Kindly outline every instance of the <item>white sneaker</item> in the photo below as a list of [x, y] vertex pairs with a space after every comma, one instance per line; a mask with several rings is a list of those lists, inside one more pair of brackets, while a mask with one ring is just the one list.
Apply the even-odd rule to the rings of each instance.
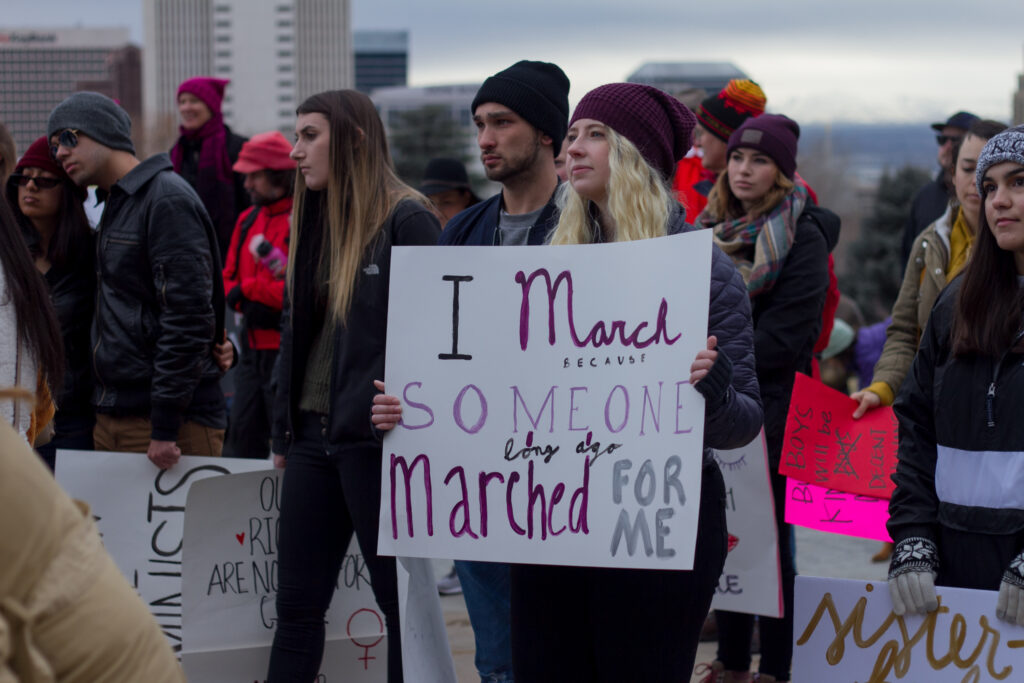
[[437, 581], [437, 589], [440, 595], [454, 595], [462, 593], [462, 589], [457, 572], [453, 566], [450, 572]]

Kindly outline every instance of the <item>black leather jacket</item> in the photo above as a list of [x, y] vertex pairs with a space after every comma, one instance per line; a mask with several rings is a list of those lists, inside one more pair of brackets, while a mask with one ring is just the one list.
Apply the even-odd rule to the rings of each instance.
[[92, 398], [98, 412], [122, 415], [150, 415], [153, 439], [174, 440], [181, 424], [186, 418], [217, 429], [225, 427], [223, 396], [219, 384], [220, 373], [211, 352], [213, 343], [222, 335], [224, 308], [223, 283], [218, 271], [219, 253], [212, 224], [196, 193], [174, 171], [168, 155], [160, 154], [147, 159], [114, 184], [109, 194], [97, 236], [97, 289], [95, 315], [92, 328], [92, 359], [96, 382]]

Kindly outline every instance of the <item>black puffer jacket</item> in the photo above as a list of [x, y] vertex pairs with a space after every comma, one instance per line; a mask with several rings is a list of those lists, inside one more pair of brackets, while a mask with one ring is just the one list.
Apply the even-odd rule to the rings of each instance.
[[[434, 215], [417, 201], [403, 200], [398, 204], [365, 254], [360, 268], [346, 325], [335, 328], [330, 387], [329, 441], [344, 451], [359, 449], [380, 449], [380, 433], [373, 428], [370, 416], [373, 396], [377, 393], [372, 380], [384, 379], [391, 247], [436, 245], [441, 226]], [[326, 312], [315, 305], [317, 297], [309, 283], [296, 282], [294, 296], [285, 295], [274, 414], [273, 453], [287, 455], [291, 444], [308, 358], [314, 339], [324, 323]], [[293, 258], [297, 273], [315, 273], [321, 248], [319, 228], [305, 228]], [[303, 225], [318, 226], [320, 193], [308, 191], [304, 205], [315, 208], [308, 211]]]
[[[756, 437], [762, 425], [763, 414], [758, 382], [755, 369], [754, 339], [749, 298], [745, 284], [730, 258], [714, 244], [712, 254], [708, 336], [716, 336], [718, 340], [719, 360], [705, 381], [714, 381], [711, 375], [731, 368], [731, 377], [723, 377], [729, 383], [720, 400], [707, 402], [705, 408], [704, 443], [704, 464], [714, 461], [712, 449], [734, 449], [745, 445]], [[669, 233], [673, 234], [697, 229], [685, 222], [684, 213], [679, 206], [670, 218]]]
[[977, 355], [953, 357], [950, 337], [956, 299], [962, 279], [958, 277], [943, 291], [933, 309], [912, 366], [893, 405], [899, 422], [899, 459], [893, 479], [896, 486], [890, 501], [887, 529], [895, 542], [917, 535], [939, 542], [938, 525], [964, 532], [989, 535], [1012, 534], [1024, 531], [1024, 509], [1020, 465], [1024, 457], [1024, 422], [1021, 418], [1021, 408], [1024, 404], [1024, 353], [1007, 351], [1001, 358]]
[[160, 154], [147, 159], [114, 184], [108, 196], [96, 240], [97, 296], [92, 331], [93, 361], [96, 383], [92, 397], [98, 413], [150, 415], [154, 439], [175, 441], [179, 427], [186, 418], [217, 429], [225, 426], [223, 398], [219, 385], [220, 373], [211, 353], [213, 343], [222, 336], [224, 304], [223, 281], [213, 260], [218, 254], [213, 226], [195, 191], [174, 171], [168, 155]]
[[781, 455], [786, 419], [796, 371], [810, 374], [813, 348], [821, 329], [821, 318], [829, 283], [828, 255], [838, 241], [840, 225], [839, 217], [829, 210], [809, 205], [798, 219], [793, 243], [777, 280], [772, 288], [752, 299], [752, 311], [757, 372], [765, 414], [764, 426], [771, 471], [777, 472]]

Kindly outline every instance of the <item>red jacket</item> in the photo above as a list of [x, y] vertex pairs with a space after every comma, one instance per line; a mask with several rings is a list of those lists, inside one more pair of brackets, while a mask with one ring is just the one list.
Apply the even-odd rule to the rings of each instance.
[[703, 168], [701, 157], [694, 155], [683, 158], [678, 163], [673, 181], [673, 188], [677, 198], [686, 209], [686, 218], [689, 223], [694, 223], [695, 219], [704, 209], [707, 203], [707, 195], [714, 183], [716, 178], [715, 174]]
[[[283, 306], [284, 277], [275, 278], [272, 272], [255, 259], [249, 249], [249, 244], [255, 236], [262, 234], [267, 241], [287, 254], [291, 219], [292, 197], [285, 197], [267, 206], [252, 206], [240, 215], [232, 236], [223, 273], [225, 292], [230, 292], [236, 285], [240, 285], [242, 296], [250, 301], [265, 305], [280, 312]], [[250, 348], [260, 350], [277, 350], [280, 345], [280, 331], [276, 329], [260, 329], [246, 324]], [[260, 213], [246, 234], [245, 245], [239, 245], [240, 229], [253, 210]]]

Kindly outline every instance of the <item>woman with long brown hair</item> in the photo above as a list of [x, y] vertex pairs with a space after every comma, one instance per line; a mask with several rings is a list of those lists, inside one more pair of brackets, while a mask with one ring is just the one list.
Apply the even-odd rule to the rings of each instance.
[[6, 188], [7, 200], [17, 220], [37, 269], [44, 279], [57, 315], [64, 351], [64, 372], [61, 392], [54, 397], [57, 409], [54, 419], [54, 435], [51, 441], [37, 450], [52, 469], [57, 448], [88, 450], [93, 448], [92, 434], [95, 418], [91, 401], [92, 381], [90, 331], [95, 301], [96, 281], [93, 237], [82, 204], [85, 194], [50, 156], [48, 139], [44, 136], [32, 143], [21, 158]]
[[[16, 220], [5, 202], [0, 201], [0, 387], [21, 388], [36, 396], [36, 402], [45, 410], [49, 395], [60, 387], [63, 370], [63, 355], [60, 332], [44, 281], [34, 266]], [[0, 400], [0, 420], [9, 424], [31, 444], [50, 416], [36, 411], [30, 402], [13, 398]]]
[[977, 160], [976, 187], [982, 201], [972, 253], [963, 272], [939, 296], [923, 334], [919, 349], [893, 407], [899, 420], [899, 455], [887, 528], [895, 544], [889, 571], [889, 585], [895, 613], [934, 611], [938, 607], [935, 585], [999, 591], [995, 606], [996, 617], [1024, 626], [1024, 424], [1019, 415], [1024, 399], [1024, 125], [1001, 132], [986, 143]]
[[297, 110], [296, 140], [292, 155], [298, 167], [283, 318], [273, 450], [276, 465], [285, 466], [280, 515], [278, 622], [269, 669], [268, 681], [310, 681], [316, 676], [324, 648], [324, 616], [333, 594], [341, 563], [354, 531], [368, 568], [376, 600], [386, 619], [389, 682], [403, 680], [395, 560], [376, 553], [380, 503], [381, 435], [371, 424], [369, 413], [375, 392], [374, 380], [384, 377], [384, 367], [391, 246], [436, 244], [441, 229], [425, 198], [395, 176], [382, 123], [369, 97], [352, 90], [321, 92], [305, 100]]

